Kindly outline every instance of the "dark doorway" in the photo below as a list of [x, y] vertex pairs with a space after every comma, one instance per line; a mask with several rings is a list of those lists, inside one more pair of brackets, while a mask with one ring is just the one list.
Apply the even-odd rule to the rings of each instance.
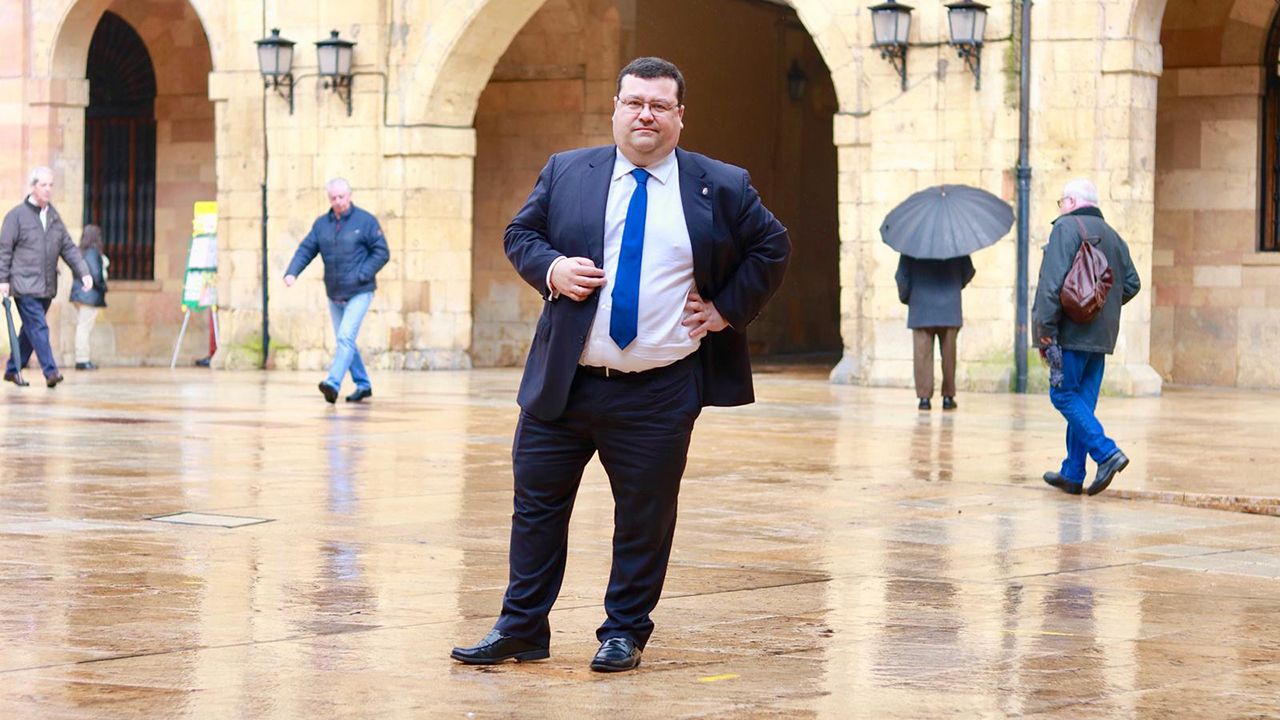
[[91, 88], [85, 123], [84, 222], [101, 226], [113, 278], [147, 280], [154, 278], [156, 132], [155, 101], [157, 90], [155, 72], [145, 44], [134, 29], [119, 16], [107, 11], [97, 26], [90, 44], [86, 73]]

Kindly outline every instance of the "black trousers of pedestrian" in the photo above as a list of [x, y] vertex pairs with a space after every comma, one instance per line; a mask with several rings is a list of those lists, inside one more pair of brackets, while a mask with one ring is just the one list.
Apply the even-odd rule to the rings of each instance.
[[565, 569], [570, 516], [585, 466], [597, 452], [608, 475], [615, 504], [612, 566], [605, 598], [606, 619], [597, 632], [597, 638], [628, 637], [643, 649], [654, 627], [649, 615], [659, 600], [669, 560], [676, 521], [678, 493], [694, 423], [701, 410], [701, 377], [696, 355], [649, 372], [598, 377], [580, 369], [575, 377], [564, 414], [550, 423], [521, 412], [512, 449], [515, 494], [510, 547], [510, 575], [501, 615], [495, 627], [503, 633], [542, 645], [549, 645], [550, 631], [548, 616], [560, 589]]

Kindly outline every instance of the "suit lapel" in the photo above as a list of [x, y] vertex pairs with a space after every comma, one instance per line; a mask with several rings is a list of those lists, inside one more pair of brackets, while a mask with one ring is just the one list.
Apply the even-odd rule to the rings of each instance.
[[713, 250], [712, 240], [713, 218], [711, 197], [713, 189], [707, 180], [705, 171], [690, 153], [676, 148], [680, 177], [680, 190], [686, 225], [689, 233], [694, 264], [695, 283], [698, 288], [705, 289], [711, 287]]
[[603, 267], [603, 241], [606, 207], [616, 150], [612, 145], [607, 148], [603, 148], [588, 161], [588, 165], [582, 177], [582, 190], [580, 194], [583, 231], [587, 254], [598, 267]]

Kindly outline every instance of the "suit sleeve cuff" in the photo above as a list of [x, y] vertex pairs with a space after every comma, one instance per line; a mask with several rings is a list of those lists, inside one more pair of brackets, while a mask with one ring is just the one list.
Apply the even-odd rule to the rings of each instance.
[[545, 284], [547, 291], [547, 295], [548, 299], [553, 300], [557, 299], [560, 293], [553, 288], [551, 280], [552, 273], [556, 265], [567, 258], [562, 255], [551, 262], [546, 273]]

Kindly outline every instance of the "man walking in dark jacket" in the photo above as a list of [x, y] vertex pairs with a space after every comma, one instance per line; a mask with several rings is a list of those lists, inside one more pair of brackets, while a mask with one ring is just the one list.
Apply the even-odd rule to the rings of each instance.
[[25, 368], [34, 350], [45, 376], [47, 387], [52, 388], [62, 381], [50, 344], [46, 314], [57, 291], [57, 262], [60, 257], [71, 267], [86, 291], [92, 287], [92, 279], [88, 268], [51, 201], [54, 184], [53, 171], [47, 167], [36, 167], [29, 175], [29, 194], [25, 200], [7, 213], [0, 228], [0, 298], [13, 294], [22, 323], [18, 349], [12, 347], [3, 380], [26, 386], [26, 381], [19, 382], [18, 369]]
[[958, 332], [963, 323], [961, 291], [974, 277], [975, 269], [969, 256], [940, 260], [920, 259], [902, 255], [895, 276], [901, 303], [908, 305], [908, 326], [913, 332], [914, 382], [920, 410], [930, 410], [934, 384], [933, 346], [936, 336], [941, 355], [943, 379], [941, 392], [944, 410], [956, 410], [955, 394], [956, 344]]
[[318, 385], [327, 403], [335, 403], [343, 380], [349, 371], [356, 387], [354, 392], [345, 398], [349, 402], [358, 402], [372, 395], [371, 383], [355, 342], [362, 321], [370, 306], [376, 286], [375, 275], [389, 261], [389, 251], [382, 229], [374, 216], [351, 203], [351, 186], [344, 178], [334, 178], [325, 185], [331, 210], [318, 218], [300, 245], [286, 271], [284, 279], [286, 286], [292, 286], [298, 276], [318, 253], [323, 257], [324, 279], [337, 346], [328, 377]]
[[[1092, 496], [1106, 489], [1116, 474], [1127, 466], [1129, 459], [1105, 433], [1095, 414], [1107, 354], [1113, 353], [1119, 331], [1121, 307], [1139, 292], [1141, 285], [1126, 242], [1107, 224], [1097, 206], [1098, 194], [1095, 184], [1085, 178], [1068, 181], [1057, 204], [1063, 214], [1056, 220], [1043, 257], [1033, 311], [1034, 322], [1042, 353], [1055, 353], [1055, 344], [1061, 351], [1061, 382], [1049, 388], [1051, 401], [1067, 421], [1066, 443], [1067, 456], [1058, 472], [1045, 472], [1043, 481], [1068, 493], [1081, 494], [1086, 470], [1086, 454], [1097, 463], [1097, 472], [1086, 493]], [[1105, 256], [1115, 282], [1100, 313], [1089, 323], [1076, 323], [1063, 313], [1060, 292], [1082, 240], [1081, 227], [1091, 243]]]

